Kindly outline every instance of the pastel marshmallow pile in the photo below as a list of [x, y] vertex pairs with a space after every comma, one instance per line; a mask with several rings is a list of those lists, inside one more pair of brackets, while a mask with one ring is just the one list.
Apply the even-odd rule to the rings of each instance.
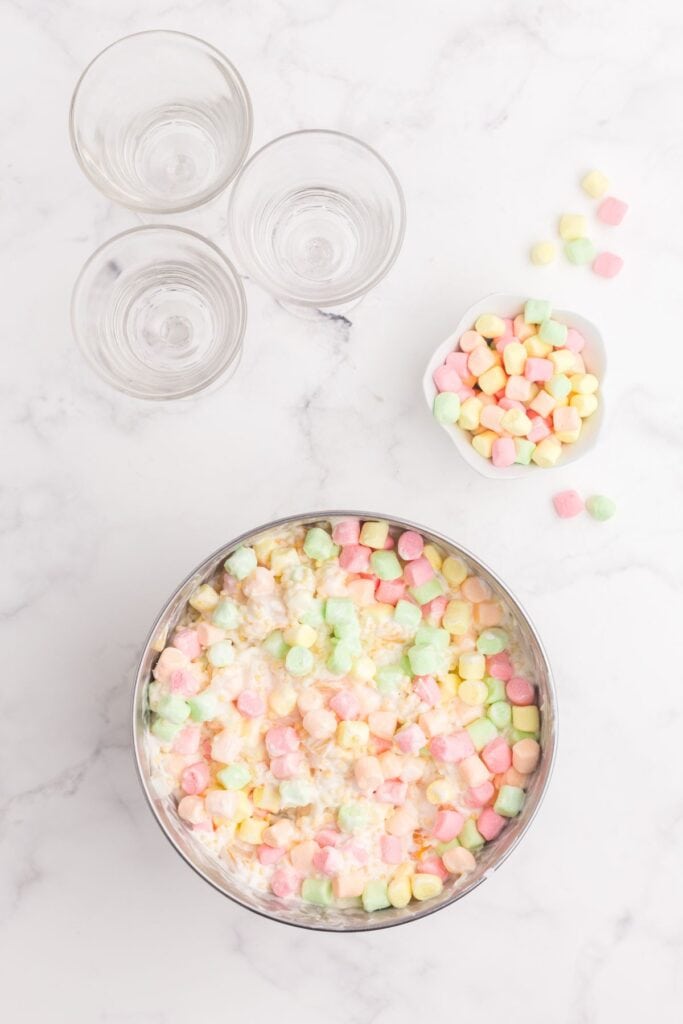
[[362, 907], [369, 912], [439, 897], [447, 880], [466, 879], [475, 868], [477, 855], [519, 814], [540, 755], [540, 716], [536, 688], [525, 669], [527, 661], [509, 612], [486, 580], [472, 573], [464, 561], [426, 542], [418, 532], [391, 530], [387, 522], [345, 519], [309, 527], [293, 526], [261, 535], [253, 545], [238, 547], [210, 581], [198, 587], [157, 660], [148, 687], [148, 741], [154, 786], [176, 802], [178, 815], [208, 849], [248, 886], [321, 906]]
[[438, 393], [433, 403], [433, 414], [440, 423], [458, 427], [469, 433], [475, 451], [498, 467], [531, 463], [544, 468], [555, 466], [564, 447], [579, 440], [584, 422], [597, 410], [599, 380], [586, 367], [582, 354], [586, 342], [581, 333], [553, 318], [550, 302], [531, 298], [514, 318], [506, 319], [490, 314], [480, 316], [472, 329], [463, 334], [454, 350], [432, 376]]

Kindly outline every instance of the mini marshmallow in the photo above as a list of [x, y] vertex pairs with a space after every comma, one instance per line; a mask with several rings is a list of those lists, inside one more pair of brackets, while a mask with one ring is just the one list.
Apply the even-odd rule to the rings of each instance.
[[565, 214], [560, 218], [559, 225], [559, 234], [564, 241], [570, 241], [585, 238], [587, 226], [587, 222], [585, 216], [578, 214]]
[[611, 196], [604, 199], [598, 207], [597, 214], [598, 219], [604, 223], [611, 226], [617, 226], [621, 223], [628, 209], [628, 204], [615, 197]]
[[598, 254], [593, 263], [592, 268], [595, 273], [605, 278], [613, 278], [620, 272], [623, 266], [623, 259], [614, 253], [608, 252], [603, 252]]

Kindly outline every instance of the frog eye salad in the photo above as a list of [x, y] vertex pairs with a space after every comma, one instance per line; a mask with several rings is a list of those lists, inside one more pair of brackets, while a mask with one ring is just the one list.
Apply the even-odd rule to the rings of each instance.
[[341, 518], [309, 526], [287, 523], [260, 535], [253, 545], [236, 547], [208, 582], [196, 587], [160, 653], [147, 686], [146, 742], [155, 792], [172, 800], [192, 837], [247, 886], [285, 901], [375, 913], [438, 897], [449, 880], [466, 882], [486, 845], [495, 841], [524, 807], [528, 787], [541, 758], [541, 716], [530, 656], [506, 601], [462, 559], [449, 554], [414, 530], [391, 528], [386, 521]]
[[582, 354], [585, 344], [582, 334], [553, 317], [550, 302], [530, 298], [522, 309], [508, 319], [491, 314], [479, 316], [472, 328], [463, 333], [454, 349], [432, 375], [438, 393], [433, 403], [433, 416], [442, 424], [458, 427], [470, 435], [473, 448], [497, 467], [534, 464], [543, 468], [555, 466], [564, 447], [579, 440], [584, 422], [598, 409], [598, 379], [585, 364]]

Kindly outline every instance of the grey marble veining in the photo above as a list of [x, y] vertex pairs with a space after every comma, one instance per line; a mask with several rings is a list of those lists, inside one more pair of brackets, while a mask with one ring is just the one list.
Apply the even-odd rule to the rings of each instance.
[[[437, 0], [233, 0], [229, 2], [12, 0], [0, 7], [2, 49], [0, 211], [4, 343], [0, 387], [2, 442], [0, 505], [0, 637], [4, 654], [0, 725], [0, 929], [3, 1020], [57, 1024], [177, 1024], [234, 1019], [376, 1024], [452, 1016], [530, 1024], [636, 1023], [656, 1012], [661, 1024], [680, 1021], [681, 899], [675, 887], [683, 852], [679, 751], [681, 724], [682, 429], [675, 375], [680, 362], [681, 135], [683, 16], [677, 3], [491, 0], [468, 5]], [[454, 536], [497, 570], [525, 604], [546, 642], [557, 677], [561, 715], [560, 753], [551, 791], [529, 835], [503, 868], [465, 901], [422, 922], [380, 934], [323, 937], [285, 929], [230, 905], [194, 876], [165, 843], [141, 797], [129, 747], [130, 687], [140, 645], [160, 605], [184, 573], [227, 538], [280, 514], [342, 505], [395, 512]], [[227, 53], [247, 80], [255, 111], [255, 146], [298, 127], [334, 127], [365, 138], [391, 161], [406, 190], [408, 226], [403, 252], [387, 279], [343, 321], [293, 319], [247, 280], [249, 314], [244, 357], [234, 381], [212, 394], [170, 406], [142, 405], [106, 389], [83, 365], [69, 332], [69, 296], [75, 275], [92, 248], [137, 219], [96, 194], [75, 165], [67, 137], [67, 106], [78, 73], [97, 51], [120, 35], [154, 26], [201, 34]], [[598, 448], [576, 466], [513, 483], [475, 477], [426, 414], [419, 389], [423, 364], [467, 306], [490, 291], [544, 293], [599, 323], [608, 346], [607, 423]], [[561, 261], [542, 271], [528, 265], [526, 251], [566, 210], [591, 211], [576, 181], [592, 165], [604, 169], [631, 208], [621, 229], [596, 228], [595, 238], [626, 258], [621, 278], [608, 283]], [[549, 497], [564, 486], [612, 495], [619, 515], [607, 525], [555, 519]], [[224, 197], [214, 210], [183, 219], [223, 243]]]

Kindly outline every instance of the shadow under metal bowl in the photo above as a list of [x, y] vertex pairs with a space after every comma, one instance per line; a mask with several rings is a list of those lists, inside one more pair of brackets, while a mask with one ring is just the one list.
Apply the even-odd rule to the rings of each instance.
[[[153, 626], [144, 648], [135, 683], [133, 714], [134, 752], [139, 775], [149, 806], [166, 837], [191, 868], [218, 891], [243, 907], [276, 921], [305, 928], [324, 931], [367, 931], [391, 927], [421, 918], [453, 903], [477, 887], [503, 863], [525, 834], [537, 812], [550, 780], [557, 744], [557, 707], [550, 666], [538, 634], [522, 607], [498, 577], [469, 552], [442, 535], [417, 524], [391, 516], [357, 511], [324, 511], [316, 513], [296, 515], [273, 521], [241, 535], [206, 558], [176, 590], [165, 605]], [[345, 517], [388, 521], [393, 533], [408, 529], [416, 530], [443, 550], [462, 559], [479, 575], [485, 579], [506, 603], [512, 616], [514, 629], [528, 656], [529, 669], [538, 688], [541, 719], [541, 759], [528, 790], [524, 807], [520, 815], [509, 823], [499, 838], [483, 847], [474, 871], [463, 880], [449, 879], [440, 896], [424, 902], [411, 901], [404, 909], [391, 908], [371, 913], [359, 909], [322, 908], [296, 900], [290, 901], [250, 888], [229, 873], [228, 869], [197, 840], [178, 817], [172, 797], [160, 797], [152, 784], [146, 738], [148, 714], [147, 685], [160, 649], [186, 607], [188, 599], [197, 586], [209, 580], [231, 552], [241, 544], [252, 544], [271, 530], [289, 526], [310, 526]]]

